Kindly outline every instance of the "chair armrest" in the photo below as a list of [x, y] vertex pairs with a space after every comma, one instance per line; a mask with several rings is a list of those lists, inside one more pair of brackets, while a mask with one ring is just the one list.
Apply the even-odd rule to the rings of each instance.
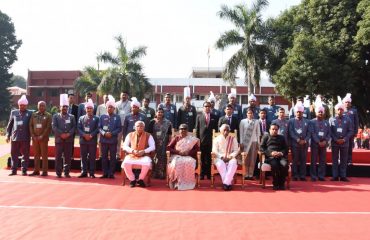
[[169, 164], [170, 160], [170, 151], [166, 151], [167, 161], [167, 166]]
[[198, 169], [201, 169], [201, 153], [199, 150], [197, 153], [197, 161]]
[[241, 152], [242, 160], [242, 165], [245, 166], [246, 159], [248, 155], [247, 152]]
[[259, 151], [258, 152], [259, 159], [261, 164], [264, 163], [265, 159], [265, 154], [263, 152]]

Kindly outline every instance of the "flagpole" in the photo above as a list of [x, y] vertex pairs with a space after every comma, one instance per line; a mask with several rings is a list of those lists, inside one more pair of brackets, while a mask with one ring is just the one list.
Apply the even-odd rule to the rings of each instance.
[[208, 52], [207, 53], [208, 57], [208, 61], [207, 74], [207, 78], [209, 78], [209, 67], [210, 53], [210, 47], [208, 47]]

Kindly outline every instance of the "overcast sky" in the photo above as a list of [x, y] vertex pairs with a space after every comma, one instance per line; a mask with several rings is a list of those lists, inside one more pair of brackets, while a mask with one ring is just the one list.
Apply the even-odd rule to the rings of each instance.
[[[244, 2], [250, 3], [250, 1], [222, 0], [90, 0], [86, 1], [80, 0], [0, 0], [0, 10], [11, 17], [16, 29], [16, 36], [24, 42], [18, 52], [18, 61], [14, 64], [12, 69], [13, 73], [27, 78], [27, 70], [82, 70], [84, 66], [91, 65], [96, 66], [96, 55], [103, 51], [115, 52], [116, 44], [113, 37], [122, 34], [127, 41], [129, 49], [139, 46], [148, 46], [147, 55], [142, 59], [145, 75], [152, 78], [163, 77], [188, 77], [193, 67], [207, 67], [208, 63], [207, 51], [210, 46], [211, 52], [209, 67], [221, 67], [231, 55], [235, 49], [226, 50], [222, 53], [214, 48], [215, 42], [223, 31], [233, 28], [231, 24], [216, 15], [223, 3], [232, 6]], [[275, 17], [283, 10], [293, 5], [299, 4], [302, 0], [270, 0], [269, 6], [264, 12], [264, 17]]]

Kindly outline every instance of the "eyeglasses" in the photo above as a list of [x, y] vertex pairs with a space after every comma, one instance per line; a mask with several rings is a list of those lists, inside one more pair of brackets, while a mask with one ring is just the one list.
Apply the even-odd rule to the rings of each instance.
[[203, 107], [209, 108], [208, 107], [210, 108], [212, 106], [207, 105]]

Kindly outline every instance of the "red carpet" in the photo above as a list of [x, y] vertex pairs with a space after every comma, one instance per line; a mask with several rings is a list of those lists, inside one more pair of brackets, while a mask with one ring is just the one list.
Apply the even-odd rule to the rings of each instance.
[[264, 190], [255, 182], [248, 181], [245, 190], [236, 185], [233, 192], [223, 192], [218, 181], [217, 189], [211, 189], [208, 181], [202, 181], [202, 188], [183, 192], [168, 190], [162, 181], [154, 180], [152, 187], [144, 189], [120, 186], [120, 179], [110, 180], [72, 178], [59, 180], [53, 176], [45, 178], [37, 177], [7, 176], [8, 171], [0, 169], [0, 213], [2, 225], [0, 232], [0, 239], [150, 239], [313, 239], [368, 239], [370, 222], [370, 178], [351, 178], [351, 183], [333, 182], [292, 182], [292, 189], [288, 191], [273, 191], [270, 186]]

